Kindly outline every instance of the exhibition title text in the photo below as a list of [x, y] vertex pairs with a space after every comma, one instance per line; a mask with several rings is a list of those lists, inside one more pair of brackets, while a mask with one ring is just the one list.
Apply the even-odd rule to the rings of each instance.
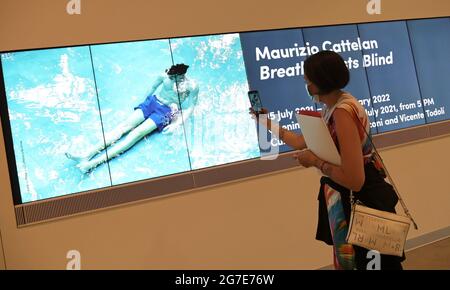
[[380, 55], [375, 52], [370, 52], [379, 48], [377, 40], [369, 40], [363, 41], [358, 37], [355, 41], [343, 40], [334, 43], [328, 40], [322, 42], [321, 46], [310, 45], [308, 41], [304, 46], [300, 46], [295, 42], [292, 47], [284, 48], [271, 48], [267, 46], [255, 48], [256, 58], [257, 62], [265, 60], [266, 64], [260, 66], [260, 80], [266, 80], [280, 78], [299, 76], [304, 74], [304, 60], [283, 67], [272, 67], [267, 65], [267, 61], [300, 58], [304, 59], [322, 50], [331, 50], [340, 53], [362, 51], [362, 59], [347, 57], [343, 59], [350, 70], [362, 67], [368, 67], [389, 65], [393, 64], [394, 60], [393, 51], [389, 51], [384, 55]]

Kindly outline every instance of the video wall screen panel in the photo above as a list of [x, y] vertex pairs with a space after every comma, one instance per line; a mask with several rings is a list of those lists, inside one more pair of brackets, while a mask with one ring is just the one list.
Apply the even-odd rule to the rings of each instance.
[[4, 138], [12, 138], [13, 142], [17, 171], [9, 173], [19, 180], [21, 197], [23, 202], [33, 201], [46, 198], [111, 186], [108, 167], [99, 167], [92, 175], [83, 175], [63, 154], [73, 145], [82, 147], [86, 144], [94, 143], [103, 138], [95, 85], [88, 45], [80, 47], [49, 49], [2, 54], [2, 64], [11, 130], [12, 135]]
[[375, 41], [370, 41], [371, 45], [366, 49], [364, 49], [364, 60], [363, 64], [366, 68], [371, 92], [373, 96], [382, 96], [373, 105], [376, 113], [378, 132], [384, 132], [425, 124], [425, 119], [421, 102], [421, 97], [417, 80], [417, 76], [407, 30], [406, 21], [399, 21], [397, 22], [359, 24], [358, 28], [361, 38]]
[[189, 64], [188, 75], [192, 82], [183, 84], [178, 86], [178, 96], [181, 103], [185, 136], [192, 170], [200, 169], [259, 157], [260, 155], [254, 121], [249, 117], [248, 110], [250, 104], [247, 97], [247, 93], [249, 89], [239, 34], [204, 36], [170, 39], [174, 64], [182, 63]]
[[[441, 18], [272, 30], [64, 47], [5, 52], [1, 53], [1, 114], [7, 150], [11, 181], [15, 205], [137, 182], [178, 174], [192, 174], [196, 171], [257, 158], [265, 151], [259, 147], [256, 125], [248, 113], [249, 103], [247, 95], [248, 90], [258, 90], [270, 118], [290, 130], [301, 133], [294, 114], [299, 110], [322, 110], [321, 106], [313, 103], [305, 89], [303, 65], [307, 57], [322, 50], [333, 50], [340, 53], [350, 70], [351, 80], [345, 90], [354, 95], [365, 108], [370, 118], [372, 134], [384, 133], [449, 119], [450, 88], [450, 18]], [[283, 153], [293, 150], [268, 132], [266, 138]]]
[[449, 79], [450, 73], [450, 18], [441, 18], [439, 19], [431, 19], [413, 20], [407, 21], [411, 44], [415, 62], [418, 79], [423, 101], [423, 105], [425, 112], [425, 118], [428, 123], [450, 119], [450, 83]]
[[[143, 111], [134, 109], [146, 101], [149, 95], [157, 95], [158, 101], [162, 99], [160, 95], [165, 86], [158, 83], [164, 75], [167, 68], [171, 67], [172, 63], [169, 40], [155, 40], [153, 41], [130, 42], [114, 44], [95, 45], [91, 46], [93, 71], [95, 72], [99, 106], [101, 114], [104, 137], [98, 139], [97, 144], [93, 143], [69, 148], [70, 152], [75, 152], [80, 155], [87, 154], [93, 154], [95, 150], [114, 140], [115, 144], [105, 147], [105, 155], [95, 156], [88, 162], [98, 163], [108, 155], [114, 155], [122, 148], [130, 147], [125, 153], [111, 159], [106, 163], [100, 163], [98, 168], [109, 167], [111, 178], [111, 185], [115, 185], [157, 177], [186, 171], [190, 170], [189, 158], [183, 130], [177, 130], [177, 134], [172, 134], [168, 139], [166, 134], [158, 134], [158, 128], [154, 127], [155, 123], [150, 117], [143, 121]], [[168, 104], [178, 103], [176, 89], [171, 88], [171, 99], [167, 100]], [[77, 163], [66, 158], [65, 162], [71, 164]], [[90, 176], [96, 173], [96, 168], [88, 173]], [[115, 140], [119, 135], [123, 135], [121, 139]], [[89, 136], [89, 131], [84, 133]], [[138, 140], [135, 144], [131, 144], [136, 140]], [[145, 134], [143, 138], [138, 137]]]
[[[263, 106], [267, 108], [270, 119], [295, 132], [301, 133], [294, 113], [300, 109], [313, 110], [317, 109], [314, 104], [307, 95], [304, 84], [303, 75], [303, 62], [307, 56], [307, 52], [298, 50], [305, 47], [301, 29], [289, 29], [283, 30], [240, 33], [246, 67], [249, 85], [251, 89], [259, 91]], [[268, 132], [266, 139], [270, 141], [272, 146], [279, 146], [280, 152], [285, 152], [293, 150]]]

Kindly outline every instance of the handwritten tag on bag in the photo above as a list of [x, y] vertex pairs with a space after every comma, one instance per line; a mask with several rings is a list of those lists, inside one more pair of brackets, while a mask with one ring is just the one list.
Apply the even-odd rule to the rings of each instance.
[[348, 243], [366, 248], [367, 249], [376, 250], [383, 254], [389, 255], [402, 256], [407, 236], [410, 226], [410, 219], [407, 217], [384, 211], [382, 211], [355, 204], [352, 213], [348, 233], [346, 238]]

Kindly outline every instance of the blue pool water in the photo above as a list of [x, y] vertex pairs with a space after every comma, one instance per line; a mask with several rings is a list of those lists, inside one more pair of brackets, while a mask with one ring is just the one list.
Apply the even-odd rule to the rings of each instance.
[[[167, 40], [145, 41], [10, 53], [1, 56], [22, 201], [26, 202], [172, 174], [256, 157], [260, 156], [256, 135], [255, 124], [248, 116], [247, 82], [239, 39], [237, 34]], [[103, 133], [114, 129], [133, 112], [133, 108], [144, 100], [155, 78], [172, 65], [172, 56], [174, 63], [184, 63], [190, 66], [186, 75], [199, 84], [198, 100], [194, 112], [184, 126], [170, 135], [154, 132], [148, 135], [123, 154], [85, 174], [75, 167], [76, 162], [65, 157], [64, 152], [82, 153], [90, 146], [103, 140]]]

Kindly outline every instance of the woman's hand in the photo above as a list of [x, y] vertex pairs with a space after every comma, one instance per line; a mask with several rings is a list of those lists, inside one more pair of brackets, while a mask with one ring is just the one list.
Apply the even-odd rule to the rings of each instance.
[[[268, 117], [267, 119], [268, 110], [264, 108], [262, 108], [258, 116], [251, 106], [250, 108], [249, 108], [249, 113], [254, 120], [258, 120], [260, 124], [262, 124], [267, 127], [271, 126], [270, 125]], [[259, 116], [263, 114], [263, 118]]]
[[[256, 119], [256, 113], [252, 107], [249, 108], [249, 114], [253, 117], [251, 118]], [[268, 114], [268, 110], [264, 108], [262, 108], [259, 114]]]
[[307, 168], [312, 166], [316, 166], [317, 164], [320, 160], [317, 156], [308, 149], [307, 149], [300, 151], [296, 152], [293, 156], [293, 158], [298, 160], [299, 164]]

